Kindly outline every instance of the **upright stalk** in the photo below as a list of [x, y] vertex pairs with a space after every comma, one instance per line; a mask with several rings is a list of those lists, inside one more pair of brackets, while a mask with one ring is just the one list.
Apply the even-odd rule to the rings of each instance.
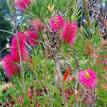
[[16, 36], [17, 38], [18, 49], [20, 61], [20, 65], [22, 77], [22, 91], [24, 95], [25, 90], [25, 86], [24, 77], [24, 69], [23, 65], [21, 52], [20, 49], [19, 39], [18, 36]]
[[25, 87], [24, 74], [24, 69], [23, 65], [21, 52], [20, 47], [19, 39], [17, 33], [17, 28], [16, 23], [15, 21], [15, 26], [16, 34], [17, 42], [19, 55], [20, 63], [21, 75], [22, 73], [21, 77], [22, 75], [22, 92], [24, 96], [25, 94]]
[[[64, 107], [68, 107], [68, 106], [65, 95], [63, 81], [63, 77], [61, 73], [61, 69], [59, 56], [58, 56], [57, 52], [55, 52], [54, 48], [53, 50], [55, 53], [55, 54], [54, 58], [55, 56], [54, 60], [56, 65], [56, 73], [58, 77], [58, 79], [60, 83], [60, 87], [64, 100]], [[50, 44], [49, 46], [49, 40], [46, 34], [46, 31], [45, 31], [47, 28], [44, 30], [44, 33], [43, 38], [46, 46], [45, 49], [46, 58], [48, 58], [48, 54], [47, 52], [48, 50], [46, 49], [50, 47], [51, 48]]]
[[82, 0], [84, 12], [86, 17], [87, 25], [90, 29], [91, 27], [90, 17], [89, 14], [89, 10], [87, 6], [87, 4], [88, 0]]
[[76, 77], [76, 80], [74, 94], [75, 92], [76, 103], [76, 107], [79, 107], [78, 100], [78, 70], [76, 70], [76, 75], [75, 73]]
[[77, 53], [75, 49], [75, 46], [74, 48], [74, 57], [76, 65], [75, 76], [76, 79], [74, 92], [75, 96], [76, 100], [75, 98], [76, 102], [76, 107], [79, 107], [78, 94], [79, 81], [78, 78], [78, 73], [80, 69], [79, 61], [78, 60]]
[[55, 56], [57, 56], [56, 59], [56, 69], [57, 75], [59, 79], [60, 84], [61, 86], [60, 85], [61, 90], [64, 100], [64, 107], [68, 107], [68, 105], [66, 99], [64, 90], [63, 77], [61, 73], [60, 60], [58, 57], [58, 55]]

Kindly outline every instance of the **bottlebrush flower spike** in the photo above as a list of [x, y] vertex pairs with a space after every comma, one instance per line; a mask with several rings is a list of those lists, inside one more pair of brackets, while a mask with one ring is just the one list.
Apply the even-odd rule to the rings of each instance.
[[36, 32], [40, 32], [43, 28], [44, 26], [43, 22], [39, 19], [36, 19], [32, 20], [32, 25], [33, 25]]
[[70, 44], [73, 44], [75, 42], [77, 30], [77, 23], [75, 22], [69, 23], [71, 22], [67, 22], [64, 24], [63, 33], [63, 37], [64, 41]]
[[[18, 32], [17, 35], [18, 36], [13, 36], [13, 40], [12, 38], [10, 53], [11, 51], [12, 59], [16, 62], [20, 62], [20, 55], [21, 54], [22, 61], [26, 61], [28, 58], [28, 50], [25, 43], [26, 41], [26, 34], [25, 36], [22, 32]], [[19, 48], [20, 50], [20, 54], [19, 53]]]
[[25, 34], [27, 37], [29, 45], [34, 46], [38, 44], [38, 39], [39, 37], [37, 33], [29, 30], [30, 31], [25, 31]]
[[67, 69], [64, 74], [63, 81], [65, 81], [70, 73], [70, 68], [67, 68]]
[[55, 32], [61, 29], [62, 27], [63, 29], [64, 21], [63, 17], [59, 15], [54, 15], [56, 16], [52, 16], [50, 20], [50, 25], [51, 29]]
[[93, 70], [89, 69], [87, 70], [81, 70], [79, 73], [79, 80], [81, 84], [85, 87], [89, 89], [91, 89], [95, 88], [97, 84], [96, 79], [97, 79], [96, 74]]
[[15, 3], [16, 7], [22, 11], [24, 11], [29, 5], [31, 1], [29, 0], [15, 0]]
[[2, 66], [5, 72], [6, 76], [10, 78], [14, 76], [15, 74], [19, 72], [19, 68], [17, 64], [13, 61], [10, 54], [8, 54], [3, 58], [2, 62]]

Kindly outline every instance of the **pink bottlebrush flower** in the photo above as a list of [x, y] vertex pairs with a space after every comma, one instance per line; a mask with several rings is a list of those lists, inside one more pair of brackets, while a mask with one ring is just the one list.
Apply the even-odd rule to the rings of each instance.
[[75, 42], [77, 30], [77, 23], [75, 22], [69, 23], [71, 22], [67, 22], [64, 24], [63, 31], [63, 37], [64, 41], [70, 44], [73, 44]]
[[54, 15], [56, 16], [52, 16], [50, 20], [50, 26], [51, 28], [54, 32], [60, 30], [62, 27], [63, 29], [64, 21], [63, 17], [59, 15]]
[[25, 31], [25, 35], [27, 36], [29, 45], [33, 46], [37, 45], [38, 42], [37, 41], [39, 37], [38, 34], [32, 31]]
[[14, 76], [15, 74], [19, 72], [19, 68], [17, 64], [13, 61], [11, 56], [12, 55], [8, 54], [3, 58], [2, 62], [2, 66], [5, 72], [6, 76], [10, 78]]
[[32, 19], [32, 24], [36, 32], [40, 32], [43, 28], [44, 26], [43, 22], [39, 19], [34, 19], [33, 21]]
[[29, 5], [31, 1], [29, 0], [15, 0], [15, 4], [17, 8], [18, 8], [22, 11], [24, 11]]
[[[24, 33], [19, 32], [18, 31], [17, 36], [13, 36], [13, 38], [11, 44], [11, 48], [10, 53], [11, 51], [12, 59], [16, 62], [20, 62], [20, 56], [18, 56], [21, 54], [22, 61], [26, 61], [28, 58], [28, 50], [25, 43], [26, 41], [26, 35], [22, 34]], [[20, 54], [18, 53], [20, 52]], [[20, 50], [20, 51], [19, 51], [19, 50]]]
[[96, 74], [93, 70], [89, 69], [87, 70], [81, 70], [79, 73], [79, 80], [81, 84], [85, 87], [89, 89], [91, 89], [95, 88], [97, 84], [96, 80], [97, 78]]

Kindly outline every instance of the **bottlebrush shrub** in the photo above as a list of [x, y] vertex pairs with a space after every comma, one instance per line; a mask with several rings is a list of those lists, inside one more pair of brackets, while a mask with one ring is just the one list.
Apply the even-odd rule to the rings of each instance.
[[[22, 106], [29, 107], [33, 106], [44, 107], [68, 107], [75, 106], [80, 104], [82, 106], [86, 106], [90, 104], [90, 102], [86, 105], [81, 101], [83, 97], [82, 93], [83, 89], [87, 96], [93, 95], [97, 84], [96, 79], [97, 79], [97, 75], [94, 71], [90, 69], [86, 69], [88, 64], [88, 66], [93, 69], [94, 64], [90, 61], [89, 57], [84, 55], [85, 45], [86, 41], [80, 33], [76, 20], [68, 20], [72, 16], [66, 15], [66, 21], [63, 16], [64, 15], [56, 14], [51, 16], [50, 18], [40, 17], [41, 15], [45, 16], [46, 11], [43, 8], [48, 9], [48, 5], [40, 8], [45, 12], [43, 13], [39, 12], [40, 7], [38, 9], [36, 3], [40, 6], [41, 1], [42, 0], [38, 0], [31, 5], [35, 5], [35, 8], [31, 6], [31, 10], [34, 8], [33, 12], [26, 12], [25, 14], [29, 14], [33, 16], [26, 17], [24, 18], [28, 18], [34, 16], [31, 21], [31, 26], [27, 28], [24, 32], [17, 32], [13, 37], [10, 44], [10, 54], [7, 54], [2, 60], [2, 65], [4, 70], [7, 77], [11, 78], [10, 80], [15, 85], [9, 90], [11, 99], [15, 102], [15, 106]], [[29, 0], [19, 0], [21, 1], [16, 0], [16, 6], [23, 12], [29, 5], [31, 1]], [[29, 52], [28, 46], [32, 47], [32, 52]], [[91, 97], [94, 99], [92, 103], [95, 104], [95, 97]], [[48, 4], [47, 0], [43, 0], [46, 1], [42, 4]], [[32, 14], [37, 11], [38, 11], [38, 15]], [[77, 38], [78, 32], [81, 37]], [[66, 4], [66, 1], [61, 0], [61, 4], [64, 1]], [[81, 64], [81, 60], [83, 60], [84, 64]], [[34, 19], [36, 15], [39, 17]], [[88, 61], [84, 61], [87, 57]], [[15, 74], [20, 73], [20, 76]], [[55, 8], [58, 6], [54, 6]], [[52, 10], [55, 12], [57, 11]], [[15, 30], [18, 31], [18, 29]]]
[[[30, 90], [30, 94], [28, 91], [27, 94], [29, 100], [33, 100], [34, 97], [37, 96], [36, 102], [32, 103], [37, 104], [49, 106], [50, 104], [49, 105], [46, 100], [43, 104], [40, 99], [39, 101], [38, 98], [43, 96], [45, 101], [47, 98], [45, 99], [45, 94], [48, 98], [48, 93], [50, 93], [50, 86], [56, 88], [54, 89], [59, 91], [55, 92], [61, 100], [62, 101], [58, 103], [61, 107], [64, 101], [64, 106], [68, 106], [69, 104], [69, 98], [72, 96], [77, 96], [76, 92], [80, 93], [76, 86], [76, 88], [75, 89], [69, 88], [65, 88], [64, 85], [65, 84], [69, 85], [68, 81], [66, 81], [69, 76], [72, 75], [73, 79], [71, 82], [75, 81], [79, 84], [77, 76], [78, 77], [80, 82], [85, 88], [92, 89], [96, 87], [96, 74], [91, 70], [84, 70], [79, 72], [79, 77], [76, 72], [75, 70], [74, 73], [76, 75], [70, 74], [72, 68], [68, 67], [66, 68], [68, 68], [63, 75], [61, 71], [60, 58], [59, 56], [62, 43], [66, 43], [70, 44], [70, 46], [74, 44], [75, 42], [77, 32], [78, 28], [77, 26], [77, 22], [64, 21], [63, 17], [59, 15], [57, 15], [51, 17], [49, 22], [50, 26], [48, 26], [38, 19], [36, 21], [36, 19], [32, 21], [32, 25], [34, 28], [34, 30], [27, 30], [23, 33], [24, 32], [19, 32], [15, 35], [13, 37], [11, 41], [10, 55], [3, 58], [3, 69], [5, 70], [7, 77], [11, 78], [12, 77], [17, 73], [19, 73], [19, 66], [21, 63], [21, 60], [24, 65], [26, 61], [27, 62], [31, 63], [29, 67], [31, 68], [25, 67], [34, 72], [34, 75], [31, 74], [33, 73], [29, 73], [30, 77], [35, 78], [36, 76], [36, 80], [40, 83], [36, 82], [36, 88], [33, 83], [33, 87], [29, 86], [28, 85], [28, 90]], [[35, 54], [32, 56], [29, 51], [27, 46], [29, 46], [33, 47], [37, 46], [35, 50], [34, 51]], [[51, 61], [47, 63], [48, 59], [47, 54], [52, 55], [51, 59], [55, 60], [54, 61], [54, 65], [50, 66], [52, 62]], [[54, 75], [53, 71], [56, 71], [55, 76], [55, 78], [49, 78], [50, 76], [49, 70], [53, 70], [50, 72]], [[38, 41], [39, 37], [41, 41], [42, 39], [44, 40], [39, 42], [43, 43], [44, 47], [41, 48], [41, 45], [38, 45]], [[51, 83], [49, 87], [48, 83], [53, 81], [57, 84], [53, 85]], [[41, 39], [37, 33], [41, 32], [41, 36], [42, 38]], [[22, 92], [23, 100], [23, 105], [25, 101], [26, 102]], [[38, 87], [39, 84], [41, 84], [44, 86], [40, 87]], [[57, 99], [57, 96], [53, 95], [54, 96], [52, 97]], [[20, 67], [20, 72], [22, 72], [21, 69]], [[44, 78], [46, 80], [41, 80]], [[47, 73], [47, 75], [43, 74]], [[38, 88], [36, 91], [37, 86]], [[54, 105], [54, 102], [50, 102], [53, 103]], [[22, 86], [23, 87], [24, 83]]]
[[42, 29], [43, 31], [44, 25], [40, 19], [34, 19], [33, 21], [32, 19], [32, 24], [34, 28], [37, 33], [41, 31]]
[[73, 44], [75, 42], [77, 30], [78, 29], [77, 24], [76, 22], [65, 22], [63, 30], [63, 37], [64, 41], [70, 44]]
[[96, 74], [93, 70], [89, 69], [87, 70], [83, 70], [79, 72], [79, 79], [81, 84], [85, 87], [89, 89], [91, 89], [95, 88], [97, 84], [97, 80], [95, 79], [97, 79]]
[[27, 42], [26, 37], [26, 35], [24, 33], [20, 32], [19, 32], [14, 36], [13, 37], [11, 43], [11, 47], [10, 52], [12, 57], [12, 61], [13, 60], [16, 62], [20, 62], [20, 56], [22, 60], [22, 61], [26, 61], [28, 58], [28, 50], [25, 43]]
[[52, 16], [50, 20], [50, 26], [53, 32], [57, 32], [61, 30], [62, 30], [62, 34], [61, 34], [63, 39], [64, 39], [65, 42], [71, 44], [71, 45], [75, 42], [77, 30], [78, 30], [77, 22], [68, 22], [64, 21], [64, 18], [60, 15], [54, 15], [56, 16]]
[[6, 76], [10, 78], [13, 77], [16, 73], [20, 73], [18, 72], [19, 70], [19, 66], [21, 61], [24, 62], [28, 61], [30, 59], [29, 55], [29, 51], [26, 44], [29, 44], [31, 46], [35, 46], [37, 43], [38, 35], [35, 33], [31, 31], [26, 31], [26, 32], [27, 33], [19, 32], [15, 35], [13, 37], [11, 41], [10, 50], [10, 54], [7, 54], [2, 60], [3, 70], [4, 68]]
[[24, 32], [27, 37], [27, 40], [29, 45], [34, 47], [35, 46], [38, 44], [38, 40], [39, 36], [38, 35], [35, 31], [29, 31], [31, 30], [27, 31]]
[[11, 54], [8, 54], [3, 58], [2, 63], [3, 66], [2, 66], [5, 72], [6, 76], [10, 78], [14, 76], [14, 75], [20, 71], [18, 64], [14, 64], [16, 63], [12, 60], [12, 58]]
[[17, 8], [18, 8], [22, 11], [24, 11], [29, 5], [31, 1], [29, 0], [15, 0], [15, 4]]
[[50, 20], [50, 26], [51, 28], [54, 32], [60, 30], [62, 27], [63, 29], [64, 21], [64, 20], [62, 16], [60, 15], [54, 15], [56, 16], [52, 16]]

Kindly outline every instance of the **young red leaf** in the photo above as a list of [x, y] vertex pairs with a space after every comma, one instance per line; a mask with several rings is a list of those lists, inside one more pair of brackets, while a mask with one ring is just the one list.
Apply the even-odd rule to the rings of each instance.
[[63, 80], [64, 82], [67, 78], [70, 72], [70, 67], [68, 67], [65, 72], [64, 75]]

